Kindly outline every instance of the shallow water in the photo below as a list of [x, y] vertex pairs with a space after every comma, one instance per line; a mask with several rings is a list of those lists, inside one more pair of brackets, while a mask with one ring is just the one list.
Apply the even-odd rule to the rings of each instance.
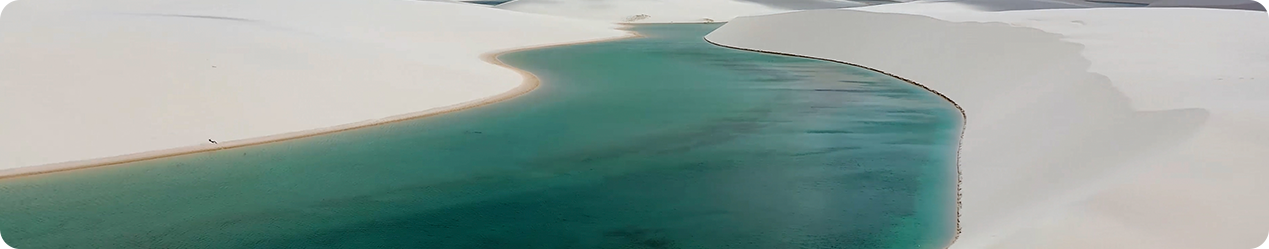
[[936, 95], [893, 78], [847, 65], [725, 49], [707, 44], [700, 38], [719, 25], [637, 25], [644, 38], [542, 49], [503, 55], [501, 60], [539, 75], [544, 85], [529, 94], [500, 103], [446, 115], [272, 144], [0, 181], [0, 230], [10, 245], [20, 248], [514, 248], [933, 248], [947, 243], [954, 228], [955, 150], [960, 114]]

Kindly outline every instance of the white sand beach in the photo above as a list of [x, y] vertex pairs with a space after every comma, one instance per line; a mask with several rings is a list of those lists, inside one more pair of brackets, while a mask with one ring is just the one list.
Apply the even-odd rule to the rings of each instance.
[[384, 0], [242, 0], [202, 1], [120, 0], [19, 0], [6, 7], [0, 23], [0, 135], [0, 175], [105, 163], [141, 156], [151, 156], [222, 147], [262, 138], [275, 139], [354, 125], [363, 125], [475, 103], [517, 88], [524, 80], [518, 72], [483, 61], [481, 55], [515, 48], [616, 38], [629, 35], [610, 24], [515, 12], [462, 3]]
[[1269, 22], [1264, 12], [1185, 8], [1125, 8], [1038, 10], [984, 12], [970, 6], [944, 2], [868, 6], [859, 10], [819, 10], [735, 19], [707, 37], [710, 41], [736, 47], [817, 57], [859, 64], [907, 78], [943, 93], [961, 106], [968, 116], [961, 152], [962, 191], [961, 234], [952, 248], [1251, 248], [1263, 242], [1269, 226], [1269, 183], [1262, 179], [1269, 174], [1269, 101], [1262, 95], [1269, 92]]

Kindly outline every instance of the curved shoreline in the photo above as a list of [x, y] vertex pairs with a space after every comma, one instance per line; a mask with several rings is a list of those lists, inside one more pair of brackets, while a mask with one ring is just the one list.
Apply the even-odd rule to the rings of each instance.
[[960, 210], [962, 206], [961, 199], [961, 185], [962, 177], [960, 163], [960, 152], [966, 125], [968, 122], [967, 114], [963, 108], [949, 97], [935, 90], [917, 82], [877, 69], [849, 62], [803, 55], [738, 47], [726, 45], [714, 42], [705, 37], [703, 38], [706, 42], [716, 46], [732, 49], [753, 52], [779, 55], [810, 59], [830, 62], [848, 65], [865, 69], [895, 78], [924, 89], [937, 95], [953, 105], [962, 115], [961, 131], [958, 135], [956, 158], [956, 196], [955, 223], [956, 228], [952, 238], [943, 248], [948, 248], [955, 243], [961, 233], [960, 216]]
[[0, 180], [41, 175], [74, 170], [112, 166], [129, 163], [227, 149], [251, 146], [310, 137], [404, 121], [456, 112], [496, 103], [527, 94], [539, 87], [541, 83], [537, 76], [527, 71], [506, 64], [496, 57], [506, 54], [528, 50], [603, 42], [641, 37], [638, 33], [627, 30], [628, 34], [624, 36], [575, 42], [516, 48], [486, 53], [479, 56], [482, 61], [518, 72], [523, 79], [520, 85], [501, 93], [483, 98], [435, 108], [376, 119], [357, 122], [322, 128], [278, 134], [260, 137], [229, 141], [213, 144], [180, 147], [100, 158], [14, 168], [0, 170]]

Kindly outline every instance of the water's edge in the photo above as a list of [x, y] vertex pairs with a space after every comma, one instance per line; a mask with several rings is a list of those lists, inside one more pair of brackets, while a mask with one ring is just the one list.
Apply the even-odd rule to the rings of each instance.
[[519, 73], [523, 79], [520, 85], [507, 91], [483, 98], [441, 107], [364, 121], [308, 130], [291, 132], [260, 137], [220, 142], [216, 144], [207, 144], [133, 153], [108, 157], [6, 169], [0, 169], [0, 180], [5, 180], [75, 170], [111, 166], [198, 153], [267, 144], [299, 139], [412, 120], [467, 110], [501, 102], [525, 95], [537, 89], [541, 84], [539, 78], [532, 73], [509, 65], [497, 58], [502, 55], [531, 50], [565, 46], [607, 42], [642, 37], [639, 33], [629, 30], [627, 35], [619, 37], [509, 49], [482, 54], [479, 58], [486, 62]]
[[939, 96], [955, 107], [962, 116], [962, 121], [957, 141], [956, 164], [956, 186], [955, 190], [956, 204], [954, 218], [955, 216], [955, 230], [951, 240], [943, 248], [950, 248], [956, 241], [961, 233], [960, 216], [962, 191], [961, 187], [962, 177], [960, 163], [960, 152], [964, 135], [964, 130], [968, 121], [968, 117], [964, 109], [952, 99], [937, 91], [924, 85], [909, 79], [867, 66], [844, 61], [803, 55], [772, 51], [767, 51], [726, 45], [711, 41], [706, 37], [702, 39], [710, 44], [725, 48], [754, 52], [819, 60], [824, 61], [848, 65], [865, 69], [875, 72], [883, 74], [919, 87]]

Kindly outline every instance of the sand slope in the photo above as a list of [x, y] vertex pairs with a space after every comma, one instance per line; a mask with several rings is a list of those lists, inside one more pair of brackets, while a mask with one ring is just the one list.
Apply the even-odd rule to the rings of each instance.
[[1087, 9], [986, 12], [951, 10], [928, 4], [915, 5], [899, 4], [865, 7], [879, 11], [918, 13], [935, 17], [842, 10], [824, 10], [739, 18], [706, 37], [712, 41], [738, 47], [822, 57], [862, 64], [914, 80], [949, 96], [964, 108], [968, 116], [961, 157], [963, 183], [962, 234], [954, 248], [1251, 248], [1260, 243], [1269, 227], [1269, 183], [1259, 180], [1269, 175], [1269, 130], [1257, 127], [1269, 127], [1269, 103], [1256, 95], [1269, 92], [1269, 20], [1263, 12], [1203, 9]]
[[0, 28], [0, 128], [0, 170], [190, 146], [207, 146], [207, 139], [230, 141], [366, 121], [468, 102], [505, 92], [523, 83], [518, 73], [484, 62], [479, 56], [494, 51], [537, 45], [619, 37], [626, 34], [611, 25], [501, 10], [467, 4], [388, 0], [218, 0], [214, 1], [124, 0], [39, 0], [14, 2], [5, 9]]

